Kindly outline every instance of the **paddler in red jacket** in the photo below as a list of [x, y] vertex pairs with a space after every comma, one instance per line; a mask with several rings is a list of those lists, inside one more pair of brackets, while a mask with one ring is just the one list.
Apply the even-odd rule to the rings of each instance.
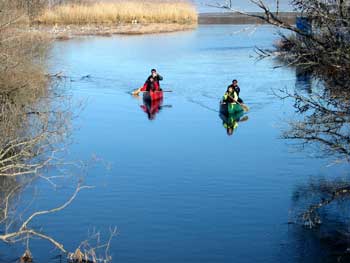
[[[146, 81], [142, 87], [136, 90], [131, 94], [136, 95], [137, 95], [142, 91], [147, 91], [151, 90], [146, 87], [149, 87], [151, 84], [151, 86], [155, 87], [151, 89], [154, 91], [158, 91], [161, 90], [159, 81], [162, 81], [163, 79], [163, 77], [157, 73], [156, 69], [152, 69], [151, 71], [151, 75], [148, 77]], [[152, 78], [152, 82], [151, 80]]]

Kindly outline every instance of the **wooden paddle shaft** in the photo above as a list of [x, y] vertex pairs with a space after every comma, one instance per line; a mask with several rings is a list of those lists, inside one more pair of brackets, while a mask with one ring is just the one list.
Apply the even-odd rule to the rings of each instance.
[[249, 108], [245, 105], [235, 100], [232, 96], [228, 95], [228, 97], [230, 97], [233, 101], [241, 106], [245, 111], [249, 111]]

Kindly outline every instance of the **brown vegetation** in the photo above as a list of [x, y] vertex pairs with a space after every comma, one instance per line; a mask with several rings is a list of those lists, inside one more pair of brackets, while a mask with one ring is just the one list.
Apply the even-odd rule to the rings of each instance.
[[[245, 15], [254, 17], [277, 27], [284, 29], [293, 34], [281, 35], [281, 40], [276, 47], [278, 52], [273, 52], [277, 50], [263, 50], [262, 56], [277, 56], [289, 65], [297, 66], [306, 70], [311, 70], [319, 77], [333, 78], [331, 85], [338, 85], [340, 80], [343, 84], [341, 88], [349, 88], [348, 81], [349, 83], [348, 73], [350, 69], [350, 36], [348, 28], [350, 21], [350, 8], [349, 1], [340, 0], [330, 1], [298, 0], [290, 1], [305, 22], [308, 21], [310, 29], [304, 29], [281, 19], [279, 15], [279, 10], [272, 11], [267, 4], [262, 0], [248, 0], [256, 5], [262, 10], [262, 14], [253, 14], [234, 9], [231, 5], [224, 5], [220, 7]], [[275, 6], [279, 6], [278, 0]]]
[[[30, 211], [30, 205], [21, 200], [22, 209], [18, 211], [16, 203], [20, 201], [21, 191], [40, 177], [55, 186], [55, 180], [57, 176], [46, 175], [46, 168], [64, 164], [57, 158], [56, 153], [64, 149], [63, 142], [68, 134], [71, 116], [70, 105], [64, 93], [55, 86], [54, 79], [46, 74], [46, 59], [49, 40], [40, 33], [23, 33], [16, 27], [30, 21], [29, 16], [33, 10], [41, 10], [40, 1], [18, 1], [6, 0], [0, 2], [0, 58], [0, 153], [0, 241], [11, 244], [26, 240], [27, 246], [24, 254], [20, 258], [20, 262], [31, 262], [33, 257], [29, 249], [29, 240], [34, 237], [48, 241], [66, 256], [70, 256], [69, 251], [65, 249], [63, 245], [48, 234], [31, 226], [32, 221], [41, 216], [55, 213], [64, 209], [73, 202], [80, 190], [88, 187], [79, 184], [72, 195], [63, 205], [47, 210], [34, 211], [27, 216], [23, 216], [24, 211]], [[99, 238], [94, 246], [80, 245], [86, 249], [82, 252], [84, 262], [108, 262], [110, 258], [107, 253], [109, 246], [110, 240], [105, 244], [99, 244]], [[97, 250], [101, 248], [106, 250], [101, 258], [96, 257]], [[73, 256], [70, 260], [76, 262], [80, 259]], [[115, 234], [115, 230], [111, 230], [111, 237]], [[23, 5], [25, 2], [30, 5]]]
[[189, 24], [193, 24], [197, 22], [197, 14], [193, 5], [186, 2], [165, 2], [143, 1], [119, 1], [115, 2], [105, 2], [78, 4], [73, 4], [59, 5], [51, 9], [46, 9], [35, 21], [45, 24], [49, 24], [53, 25], [58, 24], [101, 24], [132, 23], [168, 23]]
[[[0, 131], [2, 135], [0, 139], [0, 176], [14, 176], [33, 173], [40, 167], [42, 167], [44, 160], [39, 160], [40, 155], [46, 152], [46, 148], [42, 142], [47, 142], [50, 131], [48, 125], [49, 113], [45, 104], [38, 104], [41, 99], [48, 97], [48, 80], [45, 76], [45, 64], [39, 62], [44, 60], [46, 56], [47, 43], [45, 38], [40, 34], [15, 33], [12, 29], [17, 22], [18, 18], [26, 17], [18, 10], [13, 8], [13, 3], [6, 5], [6, 1], [3, 1], [1, 7], [8, 16], [3, 16], [0, 22], [0, 54], [1, 58], [0, 69], [0, 100], [1, 104], [0, 111]], [[31, 162], [33, 157], [37, 158], [38, 162]], [[14, 16], [10, 16], [11, 12]]]

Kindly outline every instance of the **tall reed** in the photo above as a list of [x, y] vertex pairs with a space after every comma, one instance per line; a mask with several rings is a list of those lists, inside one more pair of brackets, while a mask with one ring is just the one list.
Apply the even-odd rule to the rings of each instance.
[[176, 2], [130, 1], [120, 1], [116, 2], [104, 2], [85, 4], [70, 4], [60, 5], [50, 10], [46, 10], [37, 19], [38, 22], [45, 24], [95, 24], [118, 23], [168, 23], [189, 24], [193, 24], [197, 22], [197, 13], [195, 8], [191, 3], [183, 2]]

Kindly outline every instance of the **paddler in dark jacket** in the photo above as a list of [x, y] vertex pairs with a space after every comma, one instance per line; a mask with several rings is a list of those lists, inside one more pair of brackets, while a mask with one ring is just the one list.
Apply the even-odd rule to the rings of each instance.
[[156, 69], [152, 69], [151, 71], [151, 75], [148, 77], [146, 81], [142, 87], [136, 90], [131, 94], [136, 95], [137, 95], [142, 91], [147, 91], [147, 87], [149, 86], [150, 80], [151, 79], [153, 79], [152, 84], [154, 87], [153, 91], [159, 91], [161, 90], [159, 81], [163, 80], [163, 77], [157, 73]]
[[243, 103], [243, 100], [239, 97], [240, 91], [240, 87], [238, 86], [238, 82], [235, 78], [232, 82], [232, 84], [228, 86], [228, 90], [231, 87], [232, 88], [236, 91], [238, 98], [238, 100], [236, 100], [240, 103]]
[[162, 81], [163, 79], [163, 77], [159, 74], [157, 73], [156, 69], [152, 69], [151, 71], [151, 75], [147, 78], [146, 83], [149, 79], [150, 81], [150, 77], [151, 79], [152, 77], [157, 84], [160, 90], [160, 85], [159, 81]]

